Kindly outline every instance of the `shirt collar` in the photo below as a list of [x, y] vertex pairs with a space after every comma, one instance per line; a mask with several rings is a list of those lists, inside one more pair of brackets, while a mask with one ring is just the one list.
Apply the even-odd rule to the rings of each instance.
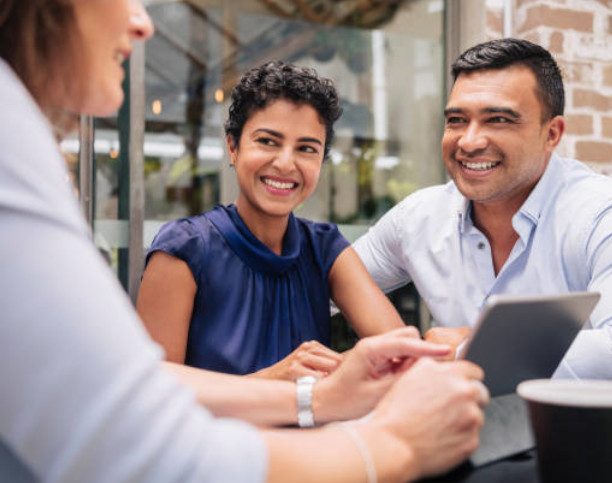
[[[542, 176], [528, 197], [513, 218], [514, 225], [521, 224], [521, 219], [526, 218], [530, 221], [532, 225], [537, 225], [538, 221], [547, 201], [550, 197], [552, 193], [558, 186], [559, 169], [553, 166], [560, 162], [557, 155], [553, 153]], [[458, 220], [459, 231], [462, 235], [474, 224], [471, 215], [472, 205], [471, 201], [465, 198], [455, 187], [457, 195], [453, 201], [455, 206]]]
[[289, 216], [287, 228], [283, 241], [282, 255], [276, 255], [251, 232], [240, 216], [235, 205], [231, 204], [227, 206], [219, 205], [204, 215], [215, 225], [226, 241], [236, 254], [248, 265], [256, 271], [272, 273], [283, 273], [295, 266], [301, 253], [302, 239], [297, 220], [291, 212]]
[[558, 181], [560, 171], [558, 166], [552, 166], [560, 163], [557, 155], [553, 153], [542, 176], [532, 191], [519, 210], [517, 214], [521, 214], [525, 216], [535, 224], [537, 224], [541, 214], [547, 202], [559, 186]]

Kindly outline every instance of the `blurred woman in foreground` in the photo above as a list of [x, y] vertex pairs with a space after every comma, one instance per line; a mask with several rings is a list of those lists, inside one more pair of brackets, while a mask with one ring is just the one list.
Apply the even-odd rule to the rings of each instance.
[[238, 378], [183, 367], [161, 366], [161, 351], [148, 337], [126, 296], [95, 250], [73, 194], [51, 124], [65, 128], [74, 114], [109, 115], [122, 103], [123, 60], [130, 54], [133, 41], [150, 37], [153, 28], [140, 2], [132, 0], [0, 0], [0, 253], [3, 261], [0, 277], [0, 380], [3, 386], [0, 413], [0, 467], [4, 480], [83, 481], [335, 481], [401, 481], [443, 471], [462, 460], [476, 447], [486, 395], [480, 382], [482, 370], [468, 363], [438, 363], [425, 359], [414, 362], [417, 355], [442, 355], [449, 349], [417, 340], [407, 328], [363, 340], [332, 375], [314, 385], [311, 403], [306, 405], [318, 423], [357, 417], [373, 409], [367, 422], [301, 432], [290, 430], [259, 430], [246, 423], [214, 416], [235, 416], [263, 425], [296, 423], [296, 388], [292, 382]]

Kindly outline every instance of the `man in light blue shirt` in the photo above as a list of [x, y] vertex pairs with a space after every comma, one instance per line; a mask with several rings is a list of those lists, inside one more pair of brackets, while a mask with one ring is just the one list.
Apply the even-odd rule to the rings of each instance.
[[443, 159], [452, 181], [445, 185], [423, 189], [408, 197], [387, 213], [354, 247], [381, 288], [388, 290], [412, 280], [439, 327], [428, 334], [429, 338], [459, 344], [469, 332], [464, 329], [474, 324], [488, 297], [495, 294], [544, 294], [589, 290], [600, 291], [602, 297], [585, 328], [575, 342], [557, 371], [559, 377], [612, 378], [612, 179], [598, 175], [578, 161], [560, 158], [554, 152], [564, 132], [564, 90], [558, 66], [548, 51], [525, 40], [502, 39], [478, 45], [464, 52], [453, 65], [454, 84], [445, 111], [445, 130], [442, 141]]

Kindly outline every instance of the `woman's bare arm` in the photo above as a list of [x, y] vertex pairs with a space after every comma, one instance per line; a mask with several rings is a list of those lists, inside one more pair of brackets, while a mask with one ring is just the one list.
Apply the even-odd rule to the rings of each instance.
[[166, 359], [171, 362], [184, 363], [188, 334], [197, 286], [191, 271], [184, 261], [163, 252], [155, 252], [152, 256], [143, 275], [136, 306], [137, 310], [152, 338], [164, 347], [166, 354]]
[[384, 293], [379, 289], [368, 273], [361, 260], [352, 247], [348, 247], [338, 256], [331, 269], [329, 276], [332, 298], [338, 307], [346, 317], [354, 330], [360, 337], [364, 337], [382, 333], [397, 328], [406, 326], [398, 313]]

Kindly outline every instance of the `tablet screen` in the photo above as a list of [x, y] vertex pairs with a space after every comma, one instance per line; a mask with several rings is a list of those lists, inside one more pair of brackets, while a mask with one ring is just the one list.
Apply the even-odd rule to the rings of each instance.
[[492, 396], [514, 393], [519, 382], [529, 379], [551, 377], [577, 334], [599, 300], [600, 294], [593, 292], [577, 292], [560, 295], [520, 296], [495, 296], [490, 298], [487, 306], [482, 313], [467, 344], [463, 357], [481, 366], [485, 373], [485, 383]]

